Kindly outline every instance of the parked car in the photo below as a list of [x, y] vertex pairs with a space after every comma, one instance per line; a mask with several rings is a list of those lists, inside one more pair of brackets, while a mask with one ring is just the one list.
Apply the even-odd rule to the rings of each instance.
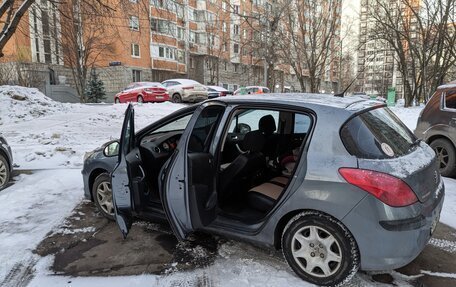
[[246, 87], [242, 87], [238, 89], [234, 92], [234, 95], [260, 94], [263, 94], [270, 93], [270, 92], [269, 88], [260, 86], [248, 86]]
[[119, 93], [115, 95], [114, 101], [116, 103], [139, 102], [139, 103], [146, 102], [160, 102], [169, 101], [169, 95], [166, 88], [160, 83], [156, 82], [136, 82], [132, 83]]
[[244, 98], [225, 97], [184, 108], [134, 133], [134, 108], [130, 105], [126, 110], [120, 141], [108, 143], [86, 157], [83, 173], [86, 198], [94, 199], [101, 173], [109, 183], [107, 175], [112, 172], [112, 197], [108, 197], [115, 212], [111, 213], [125, 238], [135, 218], [159, 218], [168, 220], [176, 237], [183, 240], [193, 231], [199, 230], [270, 247], [281, 248], [291, 268], [303, 279], [315, 284], [336, 285], [349, 280], [359, 268], [366, 270], [382, 270], [398, 268], [407, 264], [417, 257], [429, 240], [439, 219], [444, 197], [444, 184], [437, 171], [437, 157], [429, 146], [419, 141], [384, 104], [356, 97], [336, 98], [330, 95], [293, 95], [282, 94]]
[[188, 79], [170, 79], [161, 83], [168, 89], [172, 101], [176, 103], [185, 102], [199, 102], [208, 99], [208, 92], [205, 86], [201, 84], [196, 81]]
[[456, 81], [449, 84], [438, 87], [436, 91], [421, 112], [417, 122], [417, 126], [415, 130], [415, 135], [431, 146], [436, 153], [439, 161], [439, 171], [444, 176], [456, 176], [456, 88]]
[[224, 97], [225, 96], [231, 95], [234, 93], [222, 87], [218, 86], [206, 86], [208, 90], [208, 98]]
[[0, 190], [4, 189], [7, 185], [9, 182], [13, 168], [13, 164], [12, 151], [5, 138], [0, 134]]

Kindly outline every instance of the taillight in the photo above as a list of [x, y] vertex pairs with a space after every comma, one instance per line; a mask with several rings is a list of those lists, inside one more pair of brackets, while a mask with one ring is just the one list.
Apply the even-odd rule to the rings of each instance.
[[194, 89], [194, 87], [192, 86], [186, 86], [188, 87], [184, 87], [181, 89], [187, 90]]
[[384, 173], [369, 170], [349, 168], [340, 168], [339, 172], [347, 182], [360, 188], [368, 192], [386, 204], [393, 207], [401, 207], [413, 204], [418, 201], [417, 197], [413, 191], [405, 182], [398, 178]]
[[145, 88], [144, 91], [148, 93], [161, 93], [166, 91], [166, 89], [161, 88], [157, 87], [155, 88]]
[[220, 91], [220, 96], [222, 97], [227, 95], [226, 92], [222, 91], [221, 93]]

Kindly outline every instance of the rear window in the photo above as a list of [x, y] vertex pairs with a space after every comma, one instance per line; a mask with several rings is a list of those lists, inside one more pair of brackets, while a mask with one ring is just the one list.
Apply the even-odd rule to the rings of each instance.
[[399, 157], [408, 154], [414, 150], [416, 141], [415, 137], [405, 125], [387, 108], [378, 108], [361, 114], [348, 121], [341, 129], [341, 137], [343, 142], [349, 153], [360, 158], [373, 159], [381, 159]]

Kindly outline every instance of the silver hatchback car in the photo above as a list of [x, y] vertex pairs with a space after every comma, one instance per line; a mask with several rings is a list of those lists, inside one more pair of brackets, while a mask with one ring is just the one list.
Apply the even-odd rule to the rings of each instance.
[[402, 267], [417, 257], [429, 240], [439, 219], [444, 197], [444, 184], [438, 172], [436, 155], [428, 145], [418, 140], [384, 104], [356, 97], [339, 98], [329, 95], [290, 94], [220, 98], [182, 109], [136, 133], [134, 129], [134, 110], [130, 105], [126, 112], [120, 142], [106, 147], [106, 153], [118, 150], [118, 162], [111, 175], [116, 222], [125, 238], [135, 218], [166, 218], [177, 238], [183, 240], [191, 233], [198, 230], [276, 248], [282, 248], [285, 258], [295, 273], [305, 280], [320, 285], [336, 285], [349, 281], [359, 268], [366, 270], [384, 270]]

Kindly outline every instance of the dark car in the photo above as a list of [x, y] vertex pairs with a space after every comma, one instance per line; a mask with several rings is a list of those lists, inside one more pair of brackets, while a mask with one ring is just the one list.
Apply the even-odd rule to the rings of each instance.
[[398, 268], [407, 264], [417, 257], [429, 240], [439, 219], [444, 197], [444, 185], [437, 171], [437, 160], [432, 148], [420, 142], [384, 104], [355, 97], [340, 98], [329, 95], [291, 94], [217, 98], [178, 111], [135, 133], [133, 106], [127, 108], [120, 141], [111, 143], [88, 157], [84, 166], [86, 197], [97, 190], [92, 185], [101, 168], [93, 168], [97, 162], [110, 155], [110, 169], [117, 149], [118, 161], [111, 174], [115, 219], [125, 238], [135, 218], [167, 218], [177, 239], [184, 239], [191, 233], [198, 230], [247, 241], [264, 246], [280, 248], [292, 269], [303, 279], [320, 285], [337, 285], [348, 281], [359, 268], [366, 270], [382, 270]]
[[222, 97], [226, 96], [231, 95], [234, 93], [222, 87], [218, 86], [206, 86], [208, 90], [208, 98], [210, 99], [218, 97]]
[[10, 179], [13, 168], [13, 162], [12, 153], [11, 149], [6, 140], [3, 136], [0, 135], [0, 190], [4, 189], [7, 185]]
[[430, 145], [436, 153], [439, 161], [439, 171], [444, 176], [456, 176], [456, 88], [456, 81], [445, 85], [439, 86], [420, 114], [415, 132], [415, 135]]

